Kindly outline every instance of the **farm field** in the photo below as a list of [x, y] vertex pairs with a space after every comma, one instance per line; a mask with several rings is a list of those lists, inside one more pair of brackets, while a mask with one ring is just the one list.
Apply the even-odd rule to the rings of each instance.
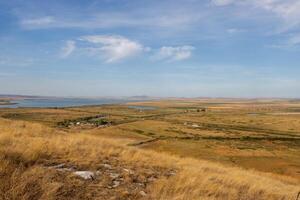
[[[0, 141], [1, 161], [0, 171], [2, 180], [14, 174], [7, 186], [1, 185], [1, 192], [4, 199], [23, 197], [29, 199], [50, 198], [54, 194], [61, 198], [71, 197], [93, 199], [100, 194], [107, 199], [175, 199], [195, 199], [202, 195], [203, 199], [294, 199], [300, 188], [300, 100], [275, 99], [166, 99], [162, 100], [111, 105], [58, 108], [18, 108], [14, 109], [0, 108]], [[78, 169], [103, 170], [101, 176], [107, 178], [93, 180], [92, 183], [78, 179], [65, 172], [62, 179], [52, 167], [62, 164]], [[108, 177], [113, 169], [106, 170], [104, 164], [111, 166], [122, 179], [113, 180]], [[124, 174], [123, 168], [137, 172], [137, 178]], [[187, 180], [193, 177], [199, 177], [192, 183]], [[36, 192], [28, 193], [26, 186]], [[43, 191], [47, 188], [52, 188], [47, 194]], [[74, 193], [72, 187], [77, 188], [78, 193]], [[175, 180], [168, 186], [169, 179]], [[33, 174], [38, 174], [39, 178], [35, 178]], [[46, 181], [55, 181], [52, 185]], [[46, 170], [50, 175], [45, 176]]]

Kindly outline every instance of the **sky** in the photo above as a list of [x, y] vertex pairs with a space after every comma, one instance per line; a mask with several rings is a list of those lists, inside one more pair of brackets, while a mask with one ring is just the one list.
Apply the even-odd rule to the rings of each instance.
[[300, 98], [300, 0], [71, 0], [0, 0], [0, 94], [13, 94], [59, 96], [131, 96], [142, 95], [166, 97], [284, 97]]

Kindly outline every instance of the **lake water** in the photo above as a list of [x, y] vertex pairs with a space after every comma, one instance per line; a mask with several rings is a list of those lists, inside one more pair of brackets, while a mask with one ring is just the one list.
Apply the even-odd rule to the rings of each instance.
[[153, 110], [157, 109], [157, 107], [151, 106], [137, 106], [131, 105], [133, 106], [128, 106], [128, 108], [130, 108], [142, 110]]
[[129, 102], [129, 100], [121, 99], [110, 99], [104, 98], [106, 99], [102, 99], [74, 98], [52, 98], [46, 99], [48, 98], [45, 98], [41, 99], [26, 99], [11, 101], [12, 105], [0, 105], [0, 108], [9, 108], [30, 107], [69, 107], [76, 106], [93, 105], [112, 104], [116, 104]]

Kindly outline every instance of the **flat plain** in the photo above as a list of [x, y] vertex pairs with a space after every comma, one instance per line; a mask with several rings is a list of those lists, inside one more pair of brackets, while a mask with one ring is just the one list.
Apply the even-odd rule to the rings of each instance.
[[[9, 180], [9, 184], [1, 184], [2, 199], [20, 198], [27, 199], [80, 199], [186, 199], [296, 199], [300, 187], [300, 100], [284, 99], [166, 99], [160, 100], [111, 105], [58, 108], [18, 108], [14, 109], [4, 108], [0, 109], [0, 118], [1, 182]], [[72, 174], [70, 168], [80, 170], [99, 171], [99, 177], [92, 180], [82, 180]], [[58, 165], [67, 165], [69, 170], [52, 170]], [[124, 170], [136, 172], [133, 176], [124, 174]], [[113, 178], [112, 174], [117, 174], [118, 178]], [[112, 169], [106, 170], [105, 165]]]

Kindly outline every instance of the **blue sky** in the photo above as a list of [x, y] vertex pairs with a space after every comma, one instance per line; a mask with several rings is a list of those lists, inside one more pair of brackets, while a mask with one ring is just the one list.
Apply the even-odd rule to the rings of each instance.
[[101, 0], [95, 1], [77, 0], [53, 0], [49, 1], [17, 0], [0, 0], [0, 93], [59, 96], [128, 96], [135, 95], [195, 97], [300, 97], [300, 0], [126, 0]]

